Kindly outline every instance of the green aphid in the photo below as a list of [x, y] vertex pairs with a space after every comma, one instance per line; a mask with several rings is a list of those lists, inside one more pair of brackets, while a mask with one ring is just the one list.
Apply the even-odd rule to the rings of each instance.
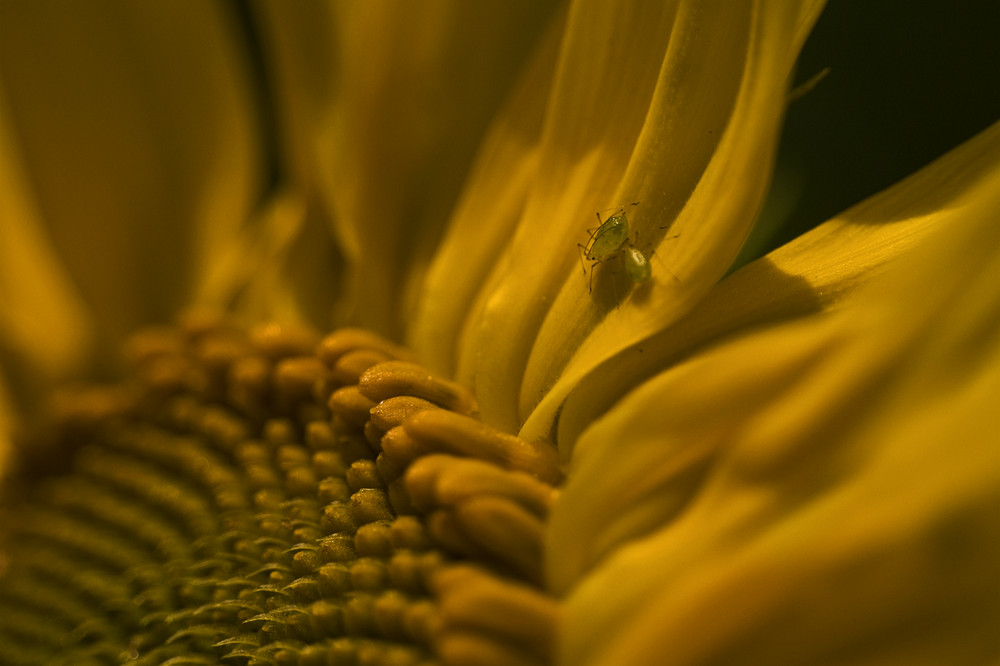
[[[629, 225], [624, 206], [619, 206], [612, 214], [603, 221], [599, 212], [597, 216], [600, 223], [597, 228], [589, 230], [591, 234], [586, 245], [578, 244], [581, 252], [581, 262], [585, 276], [587, 271], [584, 260], [591, 261], [591, 271], [589, 289], [592, 292], [593, 270], [597, 264], [612, 260], [621, 254], [625, 265], [627, 276], [636, 283], [642, 283], [651, 277], [651, 268], [647, 258], [632, 242], [629, 237]], [[635, 206], [639, 202], [634, 202], [630, 205]]]
[[624, 250], [624, 260], [626, 272], [630, 279], [637, 283], [642, 283], [649, 279], [651, 275], [651, 266], [646, 256], [630, 243]]

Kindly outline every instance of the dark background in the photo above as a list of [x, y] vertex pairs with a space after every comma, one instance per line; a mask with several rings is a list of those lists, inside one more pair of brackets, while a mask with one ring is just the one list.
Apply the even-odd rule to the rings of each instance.
[[830, 0], [801, 54], [795, 80], [799, 84], [829, 66], [830, 72], [811, 92], [790, 105], [781, 142], [774, 189], [762, 216], [762, 227], [750, 241], [741, 263], [773, 249], [913, 172], [1000, 119], [1000, 1], [922, 2], [918, 0]]

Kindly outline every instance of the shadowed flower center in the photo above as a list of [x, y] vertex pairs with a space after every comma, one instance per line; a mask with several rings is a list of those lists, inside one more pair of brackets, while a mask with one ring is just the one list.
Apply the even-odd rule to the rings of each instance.
[[135, 379], [120, 386], [73, 392], [59, 401], [55, 444], [28, 448], [0, 511], [0, 651], [10, 663], [259, 664], [543, 664], [552, 662], [558, 605], [542, 589], [542, 532], [559, 477], [554, 449], [547, 443], [532, 444], [489, 428], [476, 418], [476, 400], [467, 391], [412, 364], [406, 350], [364, 331], [346, 328], [318, 342], [308, 333], [271, 325], [247, 334], [214, 318], [191, 318], [178, 328], [137, 334], [128, 347]]

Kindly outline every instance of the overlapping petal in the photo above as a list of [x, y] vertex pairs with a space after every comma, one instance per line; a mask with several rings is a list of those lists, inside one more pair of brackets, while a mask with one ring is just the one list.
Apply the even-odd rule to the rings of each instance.
[[1000, 123], [898, 184], [878, 194], [731, 275], [714, 287], [690, 313], [641, 342], [608, 358], [569, 390], [558, 415], [558, 440], [567, 456], [580, 433], [637, 384], [693, 353], [735, 332], [842, 306], [857, 288], [881, 273], [884, 267], [949, 219], [972, 214], [970, 210], [994, 184], [991, 164], [1000, 150]]
[[[447, 230], [428, 269], [423, 286], [426, 297], [419, 299], [407, 336], [409, 343], [430, 366], [450, 375], [455, 373], [458, 365], [473, 366], [478, 353], [465, 341], [481, 318], [490, 287], [502, 279], [509, 263], [505, 253], [537, 174], [539, 153], [538, 143], [543, 127], [546, 104], [563, 32], [564, 15], [555, 17], [482, 144]], [[460, 361], [460, 349], [467, 360]]]
[[[564, 377], [569, 385], [591, 366], [682, 312], [722, 275], [746, 235], [767, 184], [767, 172], [783, 108], [786, 80], [798, 49], [819, 9], [817, 3], [741, 3], [716, 9], [698, 2], [612, 7], [605, 3], [577, 2], [571, 5], [532, 166], [537, 171], [526, 192], [522, 180], [514, 179], [511, 199], [524, 198], [517, 222], [503, 244], [489, 248], [497, 259], [489, 279], [484, 280], [462, 329], [457, 364], [457, 377], [475, 385], [486, 420], [508, 429], [517, 430], [573, 358], [578, 367]], [[638, 291], [622, 306], [630, 287], [612, 267], [600, 267], [592, 295], [586, 277], [581, 277], [577, 243], [586, 240], [585, 228], [597, 210], [626, 201], [640, 201], [632, 218], [641, 249], [665, 262], [650, 285]], [[451, 273], [461, 283], [467, 270], [457, 252], [435, 270]], [[491, 212], [484, 201], [478, 214], [485, 223], [511, 214], [512, 206]], [[424, 294], [427, 299], [449, 298], [445, 289]], [[674, 254], [687, 258], [670, 266]]]
[[[532, 439], [556, 437], [565, 450], [583, 434], [550, 531], [550, 585], [568, 601], [561, 659], [570, 664], [830, 662], [878, 657], [905, 663], [975, 662], [997, 657], [992, 629], [1000, 620], [1000, 454], [989, 438], [1000, 429], [993, 405], [1000, 390], [1000, 231], [999, 126], [897, 189], [875, 198], [716, 285], [744, 240], [765, 191], [792, 63], [822, 3], [765, 1], [719, 5], [685, 2], [623, 6], [580, 0], [563, 13], [554, 3], [517, 6], [447, 2], [410, 8], [394, 3], [254, 4], [278, 93], [280, 185], [253, 214], [259, 176], [247, 82], [219, 4], [77, 6], [74, 20], [47, 22], [43, 10], [18, 10], [30, 29], [7, 22], [0, 93], [0, 206], [18, 222], [0, 229], [3, 342], [59, 369], [80, 355], [87, 326], [97, 321], [105, 335], [172, 312], [193, 289], [205, 303], [225, 304], [236, 294], [260, 316], [317, 317], [326, 304], [305, 289], [342, 290], [349, 317], [388, 334], [407, 337], [428, 363], [476, 387], [486, 420]], [[594, 210], [632, 201], [633, 243], [654, 260], [654, 280], [636, 288], [613, 263], [596, 268], [593, 293], [579, 273], [576, 247]], [[58, 71], [76, 67], [94, 90], [64, 89]], [[483, 132], [487, 136], [458, 205], [459, 183]], [[79, 34], [95, 35], [100, 48], [73, 50]], [[628, 389], [666, 366], [667, 370], [611, 408]], [[917, 245], [915, 256], [881, 276], [884, 268]], [[747, 328], [801, 318], [758, 334]], [[0, 381], [0, 437], [7, 424]], [[152, 40], [132, 41], [136, 24]], [[58, 113], [73, 99], [78, 115]]]
[[[290, 147], [291, 187], [304, 188], [337, 241], [344, 259], [339, 320], [354, 322], [395, 337], [403, 338], [403, 326], [421, 292], [422, 276], [441, 236], [475, 150], [489, 123], [558, 3], [476, 3], [445, 1], [419, 4], [334, 2], [290, 7], [264, 2], [256, 4], [275, 71], [276, 87], [281, 91], [279, 112]], [[322, 39], [300, 39], [301, 35], [326, 36]]]
[[[195, 0], [166, 3], [63, 3], [42, 1], [6, 2], [0, 10], [0, 85], [3, 89], [3, 149], [4, 237], [0, 247], [4, 300], [2, 343], [21, 360], [49, 356], [49, 371], [64, 376], [85, 353], [92, 353], [88, 331], [98, 343], [97, 351], [111, 356], [124, 334], [142, 323], [171, 317], [188, 299], [214, 257], [229, 242], [254, 202], [259, 171], [256, 130], [241, 53], [223, 5]], [[40, 367], [33, 362], [24, 374], [38, 378]], [[36, 336], [23, 334], [33, 328], [45, 330]]]
[[[568, 598], [563, 640], [564, 663], [829, 663], [833, 662], [984, 663], [1000, 654], [994, 628], [1000, 619], [1000, 450], [994, 444], [1000, 423], [993, 405], [1000, 388], [1000, 252], [1000, 233], [994, 221], [1000, 211], [1000, 171], [994, 127], [936, 167], [858, 209], [868, 224], [932, 223], [936, 230], [839, 308], [747, 336], [698, 354], [637, 389], [583, 435], [575, 452], [572, 475], [554, 512], [549, 544], [551, 583]], [[812, 248], [822, 273], [825, 262], [820, 248]]]
[[23, 354], [25, 364], [32, 367], [36, 373], [51, 380], [80, 365], [92, 335], [85, 306], [49, 240], [15, 137], [3, 89], [0, 87], [0, 219], [4, 220], [0, 228], [0, 296], [3, 307], [0, 311], [0, 343], [5, 350]]
[[[696, 16], [692, 26], [698, 46], [691, 51], [707, 61], [697, 81], [709, 80], [734, 94], [731, 111], [713, 121], [711, 111], [700, 106], [708, 100], [679, 98], [673, 85], [658, 86], [665, 114], [656, 98], [623, 182], [624, 187], [635, 181], [638, 197], [651, 203], [661, 226], [670, 225], [651, 245], [645, 245], [640, 227], [639, 246], [653, 257], [654, 279], [635, 290], [623, 305], [618, 295], [631, 287], [621, 270], [609, 280], [612, 298], [608, 300], [608, 289], [587, 300], [571, 281], [564, 285], [536, 341], [521, 390], [521, 415], [532, 417], [523, 434], [529, 439], [546, 434], [566, 392], [601, 362], [675, 321], [703, 297], [727, 270], [750, 230], [767, 189], [793, 63], [823, 3], [759, 3], [750, 10], [740, 38], [723, 34], [700, 34], [702, 20], [716, 29], [737, 14], [728, 9], [724, 17]], [[686, 180], [667, 165], [699, 150], [687, 141], [711, 146], [711, 156], [688, 198], [672, 199], [661, 184]], [[721, 42], [736, 50], [723, 60], [714, 50]], [[532, 412], [543, 389], [550, 389], [542, 406]], [[686, 137], [675, 146], [669, 145], [675, 133]], [[673, 104], [689, 107], [683, 114], [674, 114]], [[558, 442], [564, 450], [569, 442]], [[710, 126], [721, 120], [722, 127]]]

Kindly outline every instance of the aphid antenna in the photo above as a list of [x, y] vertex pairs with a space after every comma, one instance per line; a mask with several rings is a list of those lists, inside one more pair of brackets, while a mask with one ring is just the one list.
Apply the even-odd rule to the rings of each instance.
[[598, 212], [603, 213], [609, 211], [625, 210], [629, 206], [636, 206], [641, 202], [635, 201], [636, 202], [623, 203], [604, 209], [603, 209]]
[[596, 213], [600, 225], [596, 228], [588, 229], [588, 233], [591, 233], [605, 223], [606, 219], [601, 219], [601, 214], [611, 211], [615, 213], [624, 213], [628, 205], [635, 206], [641, 202], [632, 202], [629, 204], [620, 204], [616, 206], [604, 209]]

